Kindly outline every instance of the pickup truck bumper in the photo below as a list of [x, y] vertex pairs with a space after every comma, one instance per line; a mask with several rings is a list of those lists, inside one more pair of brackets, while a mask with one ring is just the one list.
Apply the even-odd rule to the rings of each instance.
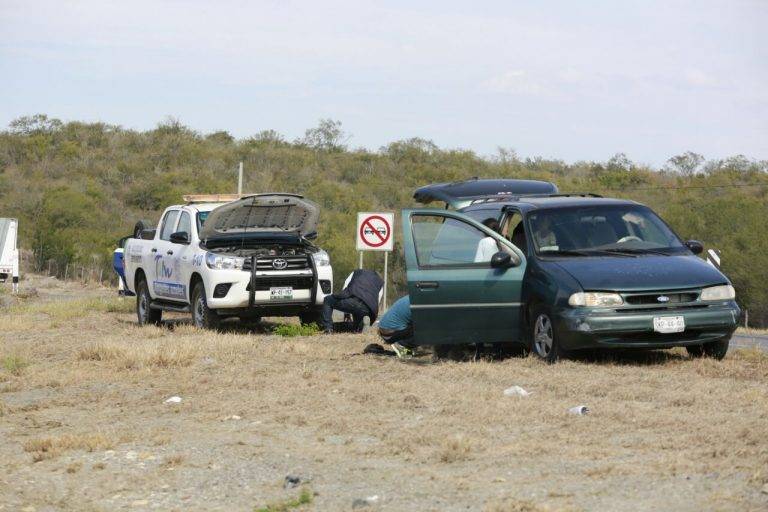
[[[253, 303], [250, 302], [251, 286], [251, 272], [239, 270], [215, 270], [204, 277], [208, 306], [214, 310], [247, 309], [256, 309], [273, 311], [275, 316], [292, 315], [296, 313], [321, 306], [326, 295], [332, 293], [332, 269], [329, 265], [316, 268], [316, 276], [312, 269], [298, 270], [290, 272], [278, 271], [257, 271], [254, 275], [255, 288], [253, 294]], [[281, 297], [276, 295], [277, 289], [283, 289]]]
[[[665, 348], [700, 344], [731, 336], [737, 326], [742, 311], [733, 300], [704, 307], [670, 309], [662, 311], [622, 310], [583, 310], [579, 308], [561, 308], [554, 317], [563, 348], [570, 349], [610, 347], [632, 348]], [[653, 318], [660, 317], [683, 316], [686, 330], [678, 333], [660, 333], [654, 331]]]

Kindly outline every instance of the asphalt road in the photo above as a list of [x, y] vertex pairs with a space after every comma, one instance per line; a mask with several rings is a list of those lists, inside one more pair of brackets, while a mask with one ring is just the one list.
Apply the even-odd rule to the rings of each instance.
[[768, 352], [768, 335], [733, 334], [731, 341], [731, 347], [738, 348], [750, 348], [756, 346], [764, 351]]

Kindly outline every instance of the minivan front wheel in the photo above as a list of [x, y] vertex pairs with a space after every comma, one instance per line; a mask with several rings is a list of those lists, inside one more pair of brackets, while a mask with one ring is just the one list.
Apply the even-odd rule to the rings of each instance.
[[728, 350], [730, 341], [730, 337], [726, 337], [718, 340], [700, 345], [687, 346], [686, 349], [688, 353], [691, 357], [699, 357], [706, 356], [718, 360], [722, 360], [725, 356]]
[[533, 316], [533, 324], [530, 329], [531, 337], [531, 351], [539, 357], [549, 363], [557, 361], [562, 355], [555, 327], [549, 315], [545, 312], [541, 310], [536, 310]]

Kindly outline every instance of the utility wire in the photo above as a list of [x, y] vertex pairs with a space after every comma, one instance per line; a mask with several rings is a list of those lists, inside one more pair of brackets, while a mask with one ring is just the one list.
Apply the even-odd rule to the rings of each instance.
[[605, 188], [601, 187], [595, 187], [601, 190], [614, 191], [640, 191], [663, 190], [668, 190], [672, 189], [676, 190], [689, 189], [705, 189], [728, 188], [757, 187], [767, 187], [768, 183], [762, 183], [758, 184], [733, 184], [717, 185], [695, 186], [672, 186], [650, 187], [633, 187], [629, 186], [620, 188], [614, 187]]

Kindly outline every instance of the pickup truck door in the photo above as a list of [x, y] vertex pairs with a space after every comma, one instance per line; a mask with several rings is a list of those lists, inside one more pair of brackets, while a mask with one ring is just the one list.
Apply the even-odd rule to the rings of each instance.
[[145, 265], [147, 276], [151, 284], [152, 296], [157, 298], [181, 301], [185, 300], [184, 292], [179, 281], [179, 270], [173, 257], [174, 253], [174, 245], [170, 241], [170, 236], [175, 230], [178, 223], [180, 210], [176, 209], [171, 209], [166, 211], [159, 229], [150, 245], [150, 251], [147, 256], [148, 260]]
[[[522, 283], [526, 265], [525, 256], [507, 240], [470, 217], [453, 211], [431, 209], [403, 210], [402, 218], [407, 277], [416, 343], [420, 345], [511, 342], [521, 340]], [[492, 268], [488, 256], [482, 258], [481, 243], [510, 253], [516, 265], [509, 268]]]
[[[192, 258], [195, 252], [196, 244], [190, 243], [175, 243], [171, 242], [169, 250], [172, 254], [175, 275], [173, 277], [173, 281], [181, 286], [176, 291], [178, 295], [173, 297], [174, 300], [181, 300], [189, 302], [192, 290], [187, 289], [190, 281], [192, 264]], [[198, 239], [192, 222], [193, 216], [189, 211], [182, 210], [179, 219], [175, 232], [186, 232], [190, 242]]]

